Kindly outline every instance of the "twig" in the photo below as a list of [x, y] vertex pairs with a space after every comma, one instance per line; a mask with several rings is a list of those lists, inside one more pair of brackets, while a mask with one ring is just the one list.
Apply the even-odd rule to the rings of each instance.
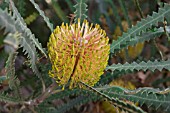
[[[10, 103], [11, 106], [11, 104], [14, 105], [22, 105], [20, 109], [20, 111], [21, 111], [26, 108], [30, 108], [29, 109], [40, 104], [41, 103], [52, 94], [56, 93], [63, 90], [59, 89], [61, 90], [54, 90], [56, 86], [57, 86], [55, 82], [53, 83], [40, 95], [34, 99], [26, 101], [22, 101]], [[7, 109], [5, 110], [8, 110], [7, 107], [9, 104], [7, 104], [3, 107]], [[36, 111], [34, 112], [36, 113]]]
[[51, 94], [52, 94], [53, 91], [56, 86], [56, 83], [52, 83], [40, 96], [32, 100], [30, 100], [26, 102], [23, 103], [29, 106], [37, 105], [41, 103]]

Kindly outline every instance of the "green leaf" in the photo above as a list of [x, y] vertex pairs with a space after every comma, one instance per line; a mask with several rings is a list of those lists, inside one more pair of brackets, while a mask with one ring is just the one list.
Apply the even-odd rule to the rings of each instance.
[[156, 79], [156, 80], [152, 82], [152, 86], [155, 87], [159, 87], [161, 83], [162, 84], [170, 81], [170, 77], [164, 77], [166, 78], [162, 78]]
[[97, 89], [97, 90], [101, 91], [105, 94], [109, 96], [110, 98], [114, 98], [125, 99], [130, 101], [137, 102], [142, 106], [144, 104], [145, 104], [149, 107], [153, 107], [157, 109], [156, 110], [159, 108], [163, 108], [163, 110], [168, 111], [170, 111], [170, 89], [168, 88], [164, 90], [161, 90], [148, 87], [143, 88], [139, 88], [135, 90], [130, 90], [117, 86], [107, 86], [109, 87], [105, 87]]
[[128, 30], [127, 33], [123, 33], [123, 35], [122, 36], [117, 39], [119, 40], [113, 41], [112, 45], [111, 43], [110, 52], [113, 53], [116, 51], [114, 50], [120, 50], [121, 45], [125, 45], [128, 41], [131, 41], [131, 37], [136, 37], [134, 36], [139, 35], [144, 32], [145, 32], [147, 28], [149, 28], [154, 25], [157, 25], [159, 21], [160, 22], [163, 22], [165, 17], [166, 19], [167, 17], [170, 13], [170, 6], [169, 4], [165, 4], [165, 6], [164, 7], [159, 9], [158, 13], [156, 13], [154, 12], [152, 16], [149, 16], [145, 19], [143, 19], [139, 22], [133, 27]]
[[53, 94], [42, 103], [38, 106], [40, 107], [45, 106], [47, 102], [51, 102], [52, 100], [61, 99], [72, 96], [76, 96], [76, 98], [72, 99], [71, 100], [66, 102], [66, 103], [61, 105], [58, 107], [56, 107], [58, 108], [49, 112], [51, 113], [63, 113], [67, 111], [68, 111], [74, 107], [77, 107], [78, 105], [82, 105], [92, 101], [96, 101], [100, 99], [101, 99], [101, 97], [94, 95], [96, 94], [91, 93], [87, 90], [77, 89], [70, 89], [72, 90], [68, 89], [68, 91], [66, 88], [65, 90], [55, 94]]
[[35, 45], [31, 43], [33, 42], [30, 40], [30, 39], [22, 37], [21, 39], [20, 46], [21, 47], [23, 47], [23, 51], [26, 56], [27, 53], [27, 57], [30, 61], [30, 64], [33, 71], [33, 73], [34, 71], [39, 78], [41, 76], [39, 71], [36, 65], [36, 62], [38, 58], [36, 51]]
[[64, 0], [68, 3], [67, 4], [69, 7], [72, 13], [73, 11], [74, 13], [74, 9], [72, 1], [68, 0]]
[[16, 32], [17, 33], [11, 34], [13, 33], [7, 33], [9, 34], [5, 37], [4, 41], [6, 50], [6, 52], [11, 53], [15, 52], [19, 47], [20, 41], [20, 35], [22, 34], [20, 34]]
[[22, 103], [22, 101], [21, 101], [17, 98], [13, 96], [12, 97], [7, 94], [6, 94], [3, 92], [1, 92], [0, 95], [0, 101], [11, 103]]
[[10, 5], [4, 0], [0, 3], [0, 8], [4, 10], [5, 9]]
[[35, 2], [34, 0], [30, 0], [31, 4], [32, 3], [39, 13], [43, 18], [47, 25], [51, 31], [52, 33], [53, 31], [53, 24], [51, 23], [50, 22], [49, 18], [47, 16], [46, 17], [44, 13], [40, 8]]
[[57, 1], [55, 0], [51, 0], [52, 4], [53, 7], [57, 15], [62, 21], [63, 22], [69, 22], [68, 18], [66, 18], [66, 16], [64, 12], [61, 8]]
[[[28, 29], [25, 31], [24, 32], [20, 25], [18, 24], [22, 22], [18, 20], [18, 17], [15, 21], [15, 17], [8, 14], [6, 9], [5, 11], [4, 9], [4, 11], [0, 9], [0, 24], [1, 28], [5, 28], [5, 33], [9, 33], [7, 32], [13, 33], [18, 32], [22, 33], [22, 36], [20, 38], [20, 47], [23, 47], [23, 51], [24, 51], [26, 55], [28, 52], [28, 55], [27, 55], [31, 63], [30, 62], [32, 70], [39, 76], [40, 76], [38, 69], [36, 65], [36, 62], [38, 57], [36, 51], [35, 45], [32, 40], [32, 38], [35, 40], [37, 39], [35, 39], [33, 34], [29, 35], [29, 36], [33, 37], [31, 38], [26, 37], [28, 36], [27, 33], [30, 33]], [[38, 40], [37, 41], [38, 43]]]
[[[131, 40], [126, 42], [126, 44], [122, 44], [120, 47], [120, 49], [127, 48], [129, 46], [134, 46], [138, 43], [142, 43], [146, 41], [150, 41], [150, 40], [160, 37], [163, 33], [164, 35], [164, 31], [162, 27], [154, 31], [149, 31], [145, 33], [143, 33], [139, 36], [132, 37]], [[115, 50], [115, 52], [119, 52], [119, 50]], [[167, 32], [169, 28], [170, 27], [167, 27]]]
[[51, 113], [64, 113], [75, 107], [80, 106], [78, 105], [83, 105], [83, 104], [96, 100], [94, 99], [99, 97], [91, 96], [90, 97], [92, 98], [90, 98], [87, 96], [79, 96], [75, 98], [62, 105], [60, 105], [57, 109], [52, 111]]
[[54, 106], [53, 108], [52, 104], [51, 106], [49, 105], [43, 105], [45, 106], [40, 106], [36, 108], [35, 107], [36, 112], [41, 113], [50, 113], [54, 110], [56, 110]]
[[44, 104], [47, 102], [49, 102], [56, 99], [61, 99], [66, 97], [73, 96], [74, 94], [74, 96], [79, 94], [81, 90], [79, 89], [71, 89], [73, 90], [68, 89], [68, 91], [66, 88], [65, 90], [55, 94], [50, 95], [44, 102], [39, 105]]
[[8, 14], [7, 9], [5, 10], [0, 9], [0, 29], [3, 29], [4, 27], [4, 34], [9, 33], [9, 32], [12, 33], [16, 33], [17, 31], [17, 27], [16, 29], [17, 23], [18, 22], [14, 20], [16, 19], [12, 16]]
[[12, 8], [15, 18], [19, 19], [17, 20], [19, 21], [17, 26], [21, 27], [18, 29], [18, 31], [23, 33], [24, 37], [28, 37], [31, 41], [32, 39], [32, 44], [34, 44], [45, 56], [46, 57], [47, 57], [46, 53], [42, 47], [41, 43], [38, 42], [38, 39], [35, 38], [34, 34], [32, 34], [31, 30], [27, 27], [25, 22], [24, 21], [24, 20], [18, 12], [18, 11], [13, 2], [11, 1], [13, 0], [10, 0], [10, 5], [11, 3]]
[[79, 18], [81, 22], [86, 18], [87, 18], [87, 17], [86, 13], [88, 9], [86, 9], [87, 7], [86, 0], [76, 0], [77, 3], [76, 4], [74, 7], [76, 8], [76, 11], [74, 12], [75, 16], [75, 21], [76, 23], [78, 18]]
[[25, 8], [26, 4], [26, 1], [24, 0], [18, 0], [17, 3], [19, 13], [23, 16], [25, 16], [25, 12], [26, 8], [25, 10], [26, 6]]
[[121, 64], [120, 63], [116, 64], [112, 64], [111, 66], [107, 66], [105, 70], [112, 70], [110, 71], [119, 70], [119, 71], [126, 70], [124, 71], [128, 70], [132, 71], [137, 70], [139, 71], [140, 70], [146, 71], [147, 70], [155, 71], [156, 69], [160, 71], [162, 71], [162, 69], [165, 69], [170, 70], [170, 59], [166, 60], [168, 61], [162, 61], [164, 60], [158, 61], [156, 60], [152, 62], [153, 61], [149, 61], [145, 62], [143, 61], [139, 63], [134, 62], [130, 64], [129, 63]]
[[12, 90], [15, 86], [15, 83], [17, 79], [16, 80], [15, 71], [15, 60], [17, 56], [17, 52], [12, 52], [9, 56], [7, 61], [6, 64], [5, 69], [6, 73], [5, 77], [6, 76], [9, 81], [8, 84], [9, 82], [9, 86]]
[[102, 75], [100, 80], [98, 80], [100, 81], [96, 83], [95, 86], [99, 86], [103, 85], [108, 84], [115, 79], [121, 76], [127, 74], [125, 73], [130, 73], [126, 71], [114, 71], [114, 73], [112, 72], [113, 73], [107, 72], [107, 73]]
[[132, 113], [136, 112], [139, 113], [145, 113], [142, 109], [132, 104], [130, 104], [121, 100], [120, 100], [116, 97], [112, 97], [110, 96], [106, 93], [101, 92], [98, 90], [82, 82], [80, 83], [84, 85], [85, 85], [85, 86], [102, 97], [106, 99], [108, 100], [106, 101], [108, 101], [113, 105], [125, 111]]

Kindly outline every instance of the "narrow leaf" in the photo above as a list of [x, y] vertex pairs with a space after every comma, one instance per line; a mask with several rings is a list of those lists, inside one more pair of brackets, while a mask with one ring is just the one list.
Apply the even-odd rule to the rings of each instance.
[[87, 19], [86, 11], [87, 13], [87, 8], [86, 10], [87, 7], [86, 0], [76, 0], [77, 3], [76, 4], [74, 7], [76, 8], [76, 11], [74, 12], [75, 16], [75, 22], [77, 22], [78, 17], [81, 21], [82, 22], [86, 17]]
[[120, 46], [123, 45], [124, 45], [128, 42], [126, 41], [130, 41], [131, 39], [131, 37], [135, 37], [137, 35], [141, 35], [141, 33], [145, 32], [147, 28], [149, 28], [154, 25], [157, 25], [159, 21], [160, 22], [163, 22], [165, 17], [166, 19], [170, 13], [170, 6], [169, 4], [165, 4], [165, 6], [164, 7], [159, 9], [158, 13], [156, 13], [154, 12], [152, 16], [149, 16], [145, 19], [143, 19], [139, 22], [133, 27], [128, 30], [127, 33], [123, 33], [123, 35], [122, 36], [117, 39], [119, 40], [113, 41], [113, 43], [111, 45], [110, 52], [113, 53], [116, 51], [114, 50], [120, 50]]
[[12, 90], [15, 80], [14, 81], [15, 77], [15, 60], [17, 56], [17, 52], [12, 53], [10, 54], [6, 63], [5, 69], [6, 73], [6, 76], [9, 81], [8, 84], [9, 82], [9, 86]]
[[35, 44], [36, 47], [47, 57], [47, 56], [43, 48], [42, 47], [41, 43], [38, 42], [38, 39], [35, 38], [34, 34], [32, 34], [31, 30], [27, 27], [25, 22], [24, 21], [24, 20], [18, 12], [18, 11], [14, 4], [12, 0], [10, 0], [10, 3], [12, 7], [12, 9], [16, 18], [17, 18], [19, 22], [18, 21], [18, 25], [20, 28], [18, 31], [22, 32], [24, 35], [24, 37], [27, 37], [31, 39], [33, 44]]
[[109, 86], [107, 87], [99, 88], [98, 90], [102, 91], [103, 93], [108, 95], [109, 96], [111, 97], [109, 98], [114, 98], [125, 99], [130, 101], [137, 102], [142, 106], [144, 104], [145, 104], [149, 107], [153, 107], [157, 109], [159, 108], [163, 108], [166, 111], [170, 111], [170, 89], [168, 88], [164, 90], [161, 90], [148, 87], [140, 88], [139, 88], [135, 90], [130, 90], [117, 86]]
[[53, 24], [51, 23], [50, 22], [49, 18], [47, 16], [46, 17], [44, 13], [40, 8], [35, 2], [34, 0], [30, 0], [31, 4], [32, 3], [39, 13], [43, 18], [47, 25], [51, 31], [52, 33], [53, 31]]
[[112, 64], [111, 66], [107, 66], [106, 69], [107, 70], [112, 70], [110, 71], [120, 70], [118, 71], [126, 70], [124, 71], [128, 70], [132, 71], [137, 70], [139, 71], [140, 70], [146, 71], [147, 70], [155, 71], [156, 69], [160, 71], [162, 71], [162, 69], [165, 69], [170, 70], [170, 59], [166, 60], [168, 61], [165, 61], [161, 60], [163, 61], [158, 61], [156, 60], [152, 62], [153, 61], [149, 61], [145, 62], [143, 61], [139, 63], [134, 62], [130, 64], [129, 63], [121, 64], [120, 63], [116, 64]]
[[119, 108], [124, 110], [128, 112], [135, 113], [135, 112], [140, 113], [145, 113], [143, 110], [136, 106], [132, 104], [130, 104], [121, 100], [120, 100], [115, 97], [111, 97], [108, 95], [102, 92], [101, 92], [98, 90], [82, 82], [81, 83], [94, 92], [106, 99], [112, 104]]

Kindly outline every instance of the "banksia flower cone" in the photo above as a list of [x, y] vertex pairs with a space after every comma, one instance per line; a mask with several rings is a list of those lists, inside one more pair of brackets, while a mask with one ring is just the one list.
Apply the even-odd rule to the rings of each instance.
[[108, 44], [108, 38], [106, 35], [105, 31], [101, 29], [99, 25], [96, 24], [94, 27], [93, 24], [89, 24], [86, 19], [81, 25], [80, 23], [80, 19], [77, 24], [66, 25], [62, 24], [61, 27], [57, 26], [53, 33], [51, 35], [47, 47], [48, 45], [48, 52], [52, 65], [52, 70], [49, 71], [49, 75], [53, 78], [55, 79], [58, 84], [63, 86], [69, 82], [70, 82], [70, 88], [76, 87], [79, 82], [81, 81], [91, 86], [92, 86], [99, 81], [101, 75], [102, 75], [105, 68], [107, 64], [107, 61], [109, 57], [109, 51], [110, 47]]

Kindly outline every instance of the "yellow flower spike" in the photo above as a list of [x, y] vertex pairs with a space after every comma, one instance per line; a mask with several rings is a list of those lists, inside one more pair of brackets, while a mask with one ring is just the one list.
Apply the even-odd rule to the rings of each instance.
[[51, 35], [49, 41], [47, 45], [48, 49], [48, 53], [50, 60], [52, 64], [52, 70], [49, 71], [49, 76], [55, 79], [58, 84], [64, 87], [69, 81], [69, 88], [72, 88], [77, 87], [79, 82], [81, 81], [91, 86], [92, 86], [99, 81], [100, 77], [103, 73], [103, 71], [107, 65], [107, 61], [109, 57], [109, 53], [110, 47], [108, 43], [109, 40], [104, 30], [102, 30], [98, 24], [92, 25], [94, 24], [88, 24], [90, 23], [86, 20], [85, 19], [81, 25], [80, 20], [79, 18], [77, 24], [72, 24], [70, 25], [62, 23], [62, 25], [61, 26], [57, 26], [53, 33]]

